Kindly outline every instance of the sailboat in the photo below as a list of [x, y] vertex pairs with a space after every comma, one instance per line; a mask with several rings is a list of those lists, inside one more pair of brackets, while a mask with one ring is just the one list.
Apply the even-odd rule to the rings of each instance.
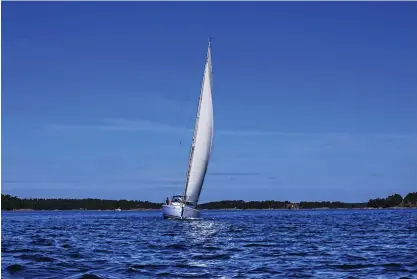
[[209, 39], [203, 79], [201, 88], [198, 108], [188, 165], [183, 194], [181, 195], [174, 195], [171, 199], [167, 198], [166, 204], [162, 206], [162, 214], [164, 218], [171, 218], [186, 219], [199, 218], [201, 212], [196, 208], [199, 199], [206, 174], [211, 153], [213, 138], [213, 114], [212, 91], [212, 74], [211, 51], [211, 39]]

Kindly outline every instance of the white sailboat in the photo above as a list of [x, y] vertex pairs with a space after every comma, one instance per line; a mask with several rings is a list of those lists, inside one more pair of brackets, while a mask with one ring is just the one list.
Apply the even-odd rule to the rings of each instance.
[[211, 51], [211, 39], [209, 41], [203, 80], [200, 95], [198, 109], [191, 149], [183, 195], [174, 195], [171, 199], [167, 198], [167, 204], [163, 205], [162, 210], [162, 214], [164, 218], [177, 218], [181, 219], [194, 218], [199, 218], [200, 212], [196, 208], [201, 192], [208, 166], [212, 147], [213, 135], [213, 114], [212, 91], [212, 74]]

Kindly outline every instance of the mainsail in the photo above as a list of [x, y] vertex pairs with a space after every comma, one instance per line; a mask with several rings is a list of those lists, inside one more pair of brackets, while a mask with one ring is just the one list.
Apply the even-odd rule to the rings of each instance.
[[213, 136], [213, 114], [212, 91], [212, 75], [211, 52], [211, 41], [209, 41], [203, 80], [201, 89], [198, 109], [190, 155], [185, 184], [184, 195], [187, 203], [196, 203], [198, 202], [205, 177], [211, 152]]

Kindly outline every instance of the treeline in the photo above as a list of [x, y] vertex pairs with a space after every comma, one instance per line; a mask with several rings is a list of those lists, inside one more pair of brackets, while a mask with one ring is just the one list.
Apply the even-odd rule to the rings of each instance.
[[[413, 207], [417, 207], [417, 192], [413, 192], [406, 195], [404, 199], [398, 193], [385, 198], [370, 199], [367, 203], [346, 203], [337, 201], [333, 202], [326, 201], [322, 202], [311, 202], [303, 201], [299, 203], [292, 203], [288, 201], [276, 201], [272, 200], [262, 201], [254, 201], [246, 202], [242, 200], [229, 200], [205, 203], [197, 205], [199, 209], [292, 209], [296, 208], [305, 209], [328, 208], [366, 208]], [[38, 210], [77, 210], [81, 209], [90, 210], [113, 210], [119, 208], [123, 210], [140, 209], [160, 209], [162, 204], [145, 201], [129, 200], [115, 200], [89, 199], [50, 199], [26, 198], [22, 199], [6, 194], [1, 194], [1, 210], [8, 210], [29, 209]]]
[[246, 202], [242, 200], [223, 200], [225, 201], [212, 202], [201, 204], [197, 207], [200, 209], [277, 209], [294, 208], [296, 205], [288, 201], [283, 202], [270, 200], [268, 201], [254, 201]]
[[404, 199], [403, 199], [401, 195], [397, 194], [394, 194], [386, 198], [384, 198], [370, 199], [367, 204], [367, 207], [375, 208], [379, 208], [400, 207], [416, 207], [417, 205], [417, 192], [413, 192], [407, 194]]
[[303, 201], [299, 203], [299, 208], [304, 209], [328, 208], [336, 209], [341, 208], [341, 209], [346, 208], [346, 209], [351, 208], [365, 208], [367, 204], [368, 203], [346, 203], [338, 201], [334, 202], [325, 201], [323, 202], [309, 202]]
[[122, 200], [113, 200], [91, 199], [40, 199], [36, 198], [30, 199], [20, 199], [20, 198], [2, 194], [1, 197], [1, 206], [2, 210], [24, 209], [45, 210], [71, 210], [75, 209], [96, 210], [113, 210], [119, 208], [123, 210], [130, 209], [161, 209], [161, 203], [154, 203], [146, 201]]
[[303, 209], [330, 208], [362, 208], [366, 207], [367, 203], [354, 203], [332, 202], [308, 202], [292, 203], [288, 201], [283, 202], [270, 200], [268, 201], [254, 201], [246, 202], [242, 200], [224, 200], [226, 201], [211, 202], [199, 205], [199, 209], [294, 209], [298, 208]]
[[365, 207], [374, 208], [405, 207], [417, 207], [417, 191], [406, 195], [404, 199], [399, 194], [395, 194], [383, 199], [372, 199], [367, 202], [359, 203], [347, 203], [338, 201], [332, 202], [328, 201], [316, 202], [311, 202], [303, 201], [299, 203], [295, 203], [269, 200], [265, 201], [254, 201], [246, 202], [242, 200], [229, 200], [205, 203], [198, 205], [199, 209], [292, 209], [296, 208], [303, 209], [314, 209], [323, 208], [338, 209], [367, 208]]

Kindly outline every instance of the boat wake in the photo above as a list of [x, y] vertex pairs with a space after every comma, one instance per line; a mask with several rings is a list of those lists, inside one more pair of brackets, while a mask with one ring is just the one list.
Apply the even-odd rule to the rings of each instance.
[[204, 219], [200, 217], [198, 218], [194, 217], [190, 218], [186, 218], [170, 217], [166, 217], [165, 219], [171, 220], [186, 221], [195, 221], [202, 220]]
[[201, 221], [205, 219], [200, 217], [198, 218], [194, 218], [196, 217], [190, 218], [181, 218], [183, 219], [176, 217], [166, 217], [163, 219], [168, 220], [175, 220], [185, 222], [190, 222]]

